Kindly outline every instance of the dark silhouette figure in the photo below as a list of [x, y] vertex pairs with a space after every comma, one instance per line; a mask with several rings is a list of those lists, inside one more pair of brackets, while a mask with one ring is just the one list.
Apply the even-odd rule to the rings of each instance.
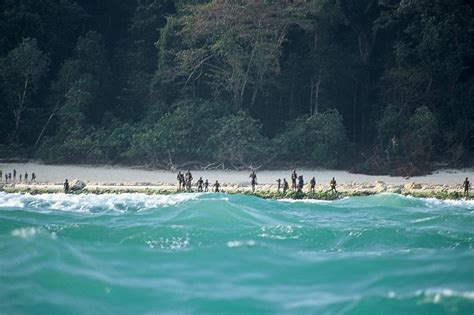
[[25, 182], [28, 182], [28, 174], [26, 171], [24, 177]]
[[298, 178], [298, 183], [297, 192], [301, 193], [303, 188], [304, 184], [303, 176], [301, 174]]
[[216, 180], [215, 184], [213, 186], [214, 188], [214, 192], [218, 193], [219, 191], [220, 193], [219, 187], [220, 189], [220, 185], [218, 181]]
[[5, 184], [8, 183], [8, 176], [9, 175], [5, 174]]
[[314, 176], [310, 181], [310, 189], [313, 194], [315, 191], [315, 187], [316, 181]]
[[19, 177], [19, 181], [22, 182], [22, 174], [20, 174]]
[[280, 193], [281, 185], [281, 179], [279, 179], [281, 178], [277, 179], [277, 192]]
[[67, 194], [68, 194], [70, 189], [68, 179], [65, 179], [65, 181], [63, 185], [64, 189], [64, 193]]
[[12, 180], [12, 174], [10, 173], [8, 173], [8, 180], [11, 184]]
[[15, 182], [16, 180], [16, 176], [17, 172], [15, 168], [13, 171], [13, 178]]
[[209, 183], [207, 178], [204, 183], [204, 191], [207, 192], [208, 192]]
[[179, 188], [178, 186], [178, 191], [180, 191], [184, 188], [183, 177], [181, 171], [179, 171], [177, 175], [177, 177]]
[[467, 198], [469, 196], [470, 182], [468, 179], [468, 178], [467, 176], [464, 182], [463, 181], [464, 194]]
[[4, 171], [0, 170], [0, 181], [3, 181], [3, 172]]
[[185, 182], [187, 190], [190, 191], [191, 189], [192, 182], [193, 178], [191, 173], [189, 169], [188, 169], [185, 175]]
[[293, 170], [293, 173], [291, 174], [292, 186], [293, 191], [296, 191], [297, 186], [296, 181], [298, 177], [297, 176], [296, 170]]
[[203, 185], [204, 181], [203, 180], [201, 176], [197, 182], [198, 188], [198, 192], [202, 192], [203, 190]]
[[286, 194], [288, 189], [289, 189], [289, 185], [285, 178], [283, 180], [283, 193]]
[[334, 176], [330, 182], [330, 191], [333, 192], [337, 193], [336, 186], [337, 184], [335, 179]]
[[33, 172], [31, 177], [31, 181], [36, 183], [36, 174]]
[[255, 187], [257, 183], [257, 176], [254, 170], [250, 175], [251, 180], [252, 192], [255, 192]]

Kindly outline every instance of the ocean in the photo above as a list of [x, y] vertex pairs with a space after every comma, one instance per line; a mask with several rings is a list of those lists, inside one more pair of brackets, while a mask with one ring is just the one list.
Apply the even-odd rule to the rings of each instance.
[[349, 198], [336, 201], [292, 200], [266, 200], [250, 196], [205, 193], [201, 194], [153, 195], [137, 194], [71, 195], [55, 194], [33, 195], [0, 193], [0, 314], [474, 314], [474, 202], [421, 199], [391, 194]]

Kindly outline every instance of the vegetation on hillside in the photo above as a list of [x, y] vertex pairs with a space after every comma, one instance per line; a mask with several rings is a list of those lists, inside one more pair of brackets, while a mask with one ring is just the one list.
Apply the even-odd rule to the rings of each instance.
[[363, 172], [409, 175], [429, 170], [435, 163], [456, 166], [472, 163], [474, 132], [474, 5], [466, 0], [311, 0], [304, 1], [152, 0], [92, 1], [82, 0], [8, 0], [0, 2], [0, 158], [23, 156], [53, 163], [125, 164], [167, 168], [185, 167], [222, 168], [270, 167], [298, 165], [348, 168]]

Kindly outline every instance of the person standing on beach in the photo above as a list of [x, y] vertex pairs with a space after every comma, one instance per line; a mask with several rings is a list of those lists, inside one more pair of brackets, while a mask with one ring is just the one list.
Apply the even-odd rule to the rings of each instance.
[[297, 176], [296, 170], [293, 170], [293, 172], [291, 176], [292, 183], [292, 187], [293, 191], [296, 191], [297, 185], [296, 186], [296, 181], [298, 177]]
[[68, 194], [70, 189], [68, 179], [65, 179], [65, 181], [63, 185], [65, 195], [66, 194]]
[[8, 176], [9, 175], [5, 174], [5, 185], [8, 181]]
[[193, 178], [191, 173], [189, 169], [188, 169], [185, 176], [185, 181], [188, 192], [189, 190], [190, 192], [191, 188]]
[[4, 171], [0, 170], [0, 181], [3, 181], [3, 172]]
[[19, 181], [22, 182], [22, 174], [20, 174], [19, 177]]
[[310, 189], [313, 194], [315, 193], [315, 187], [316, 181], [314, 176], [310, 181]]
[[204, 183], [204, 191], [207, 192], [208, 192], [209, 183], [207, 178]]
[[182, 189], [183, 184], [182, 179], [182, 175], [180, 170], [177, 175], [178, 185], [178, 191], [181, 191]]
[[36, 183], [36, 174], [33, 172], [31, 177], [31, 181]]
[[15, 168], [13, 171], [13, 180], [16, 181], [16, 175], [17, 173]]
[[470, 182], [468, 179], [468, 178], [467, 176], [463, 184], [464, 189], [464, 193], [465, 197], [468, 197], [469, 196]]
[[217, 179], [214, 185], [213, 184], [214, 188], [214, 192], [218, 193], [220, 192], [219, 187], [220, 189], [220, 185]]
[[277, 192], [280, 193], [281, 183], [281, 179], [279, 179], [281, 178], [277, 179]]
[[8, 173], [8, 180], [11, 184], [12, 180], [12, 174], [10, 173]]
[[334, 176], [330, 182], [330, 191], [332, 192], [336, 192], [337, 194], [336, 186], [337, 184], [335, 179]]
[[26, 171], [24, 177], [25, 182], [28, 182], [28, 174]]
[[257, 176], [255, 172], [256, 171], [252, 171], [252, 172], [249, 177], [251, 178], [252, 193], [253, 192], [255, 192], [255, 188], [257, 181], [256, 183], [257, 177]]
[[286, 182], [286, 178], [284, 178], [283, 181], [283, 192], [285, 195], [288, 189], [289, 189], [289, 185], [287, 181]]
[[298, 178], [298, 187], [297, 192], [301, 193], [303, 188], [304, 184], [303, 176], [301, 174]]
[[203, 182], [204, 182], [202, 178], [201, 176], [197, 182], [198, 188], [198, 192], [202, 192], [203, 190]]

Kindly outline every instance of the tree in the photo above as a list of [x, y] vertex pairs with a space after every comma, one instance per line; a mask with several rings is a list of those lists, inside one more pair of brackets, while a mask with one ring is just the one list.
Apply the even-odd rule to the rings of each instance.
[[20, 145], [20, 137], [22, 117], [29, 104], [30, 98], [39, 89], [40, 81], [45, 76], [48, 70], [49, 60], [48, 56], [41, 51], [38, 47], [36, 39], [26, 38], [16, 48], [9, 52], [6, 58], [2, 61], [3, 67], [2, 73], [3, 85], [3, 92], [9, 105], [13, 110], [15, 121], [14, 136], [16, 145]]

